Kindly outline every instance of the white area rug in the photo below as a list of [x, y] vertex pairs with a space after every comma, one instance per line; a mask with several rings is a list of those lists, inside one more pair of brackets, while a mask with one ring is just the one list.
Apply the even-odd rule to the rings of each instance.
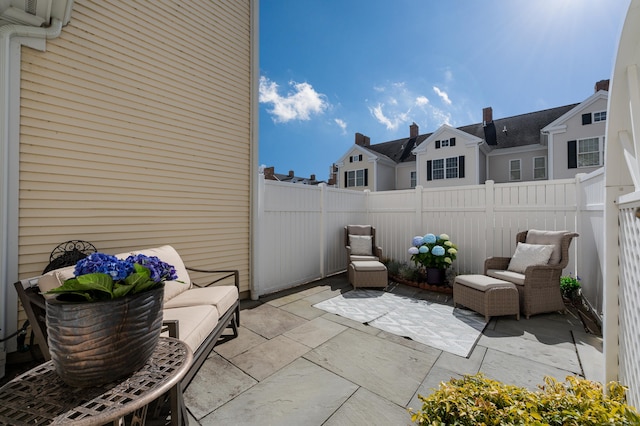
[[486, 325], [484, 316], [471, 311], [456, 308], [427, 301], [376, 290], [364, 289], [356, 289], [312, 306], [371, 326], [397, 335], [410, 338], [426, 345], [465, 357], [469, 356]]

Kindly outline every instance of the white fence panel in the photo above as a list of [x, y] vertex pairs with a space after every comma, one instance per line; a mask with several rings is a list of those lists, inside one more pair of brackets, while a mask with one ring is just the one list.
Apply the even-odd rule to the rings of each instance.
[[[345, 270], [347, 265], [343, 229], [346, 224], [370, 224], [376, 227], [378, 244], [382, 247], [384, 257], [409, 262], [408, 248], [414, 235], [447, 233], [458, 246], [459, 253], [453, 267], [457, 273], [482, 273], [484, 261], [488, 256], [511, 256], [515, 249], [515, 236], [520, 231], [530, 229], [565, 230], [578, 232], [582, 235], [572, 243], [569, 265], [565, 271], [576, 273], [579, 264], [589, 272], [589, 278], [582, 276], [584, 293], [595, 309], [602, 307], [601, 269], [598, 264], [597, 228], [602, 219], [602, 176], [596, 172], [588, 177], [562, 180], [498, 184], [488, 181], [482, 185], [430, 189], [418, 188], [411, 190], [378, 192], [343, 190], [321, 185], [317, 187], [260, 180], [257, 230], [259, 237], [253, 297], [288, 288]], [[588, 213], [578, 230], [578, 214]]]

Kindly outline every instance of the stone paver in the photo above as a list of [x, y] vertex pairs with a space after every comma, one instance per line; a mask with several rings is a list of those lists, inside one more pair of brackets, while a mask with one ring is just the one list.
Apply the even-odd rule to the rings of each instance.
[[285, 333], [284, 336], [303, 344], [311, 348], [314, 348], [322, 344], [331, 338], [344, 331], [347, 330], [347, 327], [323, 318], [316, 318], [308, 322]]
[[313, 307], [312, 306], [311, 302], [305, 299], [300, 299], [293, 302], [287, 304], [280, 307], [282, 310], [286, 311], [303, 318], [310, 320], [322, 316], [327, 312]]
[[363, 388], [359, 388], [340, 408], [323, 426], [351, 426], [356, 425], [379, 426], [384, 426], [395, 425], [399, 426], [412, 424], [408, 410], [393, 403]]
[[252, 309], [243, 311], [241, 317], [241, 323], [243, 327], [247, 328], [260, 335], [268, 339], [271, 339], [306, 322], [305, 319], [268, 304], [264, 304]]
[[258, 345], [267, 341], [267, 339], [244, 327], [240, 327], [239, 330], [238, 337], [230, 340], [229, 341], [215, 347], [215, 351], [226, 359], [230, 359]]
[[255, 379], [262, 380], [274, 373], [310, 350], [309, 347], [295, 341], [284, 336], [277, 336], [272, 339], [265, 342], [231, 359], [232, 363]]
[[216, 354], [212, 354], [207, 359], [184, 393], [185, 402], [191, 413], [196, 419], [200, 419], [251, 387], [257, 383], [257, 381], [244, 373], [225, 359]]
[[321, 425], [357, 390], [358, 386], [304, 359], [299, 359], [253, 387], [201, 420], [201, 425]]
[[407, 404], [435, 361], [430, 355], [355, 330], [349, 329], [306, 354], [305, 358], [395, 403], [403, 406]]

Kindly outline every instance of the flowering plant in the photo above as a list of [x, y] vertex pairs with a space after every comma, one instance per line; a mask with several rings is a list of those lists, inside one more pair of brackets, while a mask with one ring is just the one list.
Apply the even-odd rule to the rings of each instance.
[[449, 267], [456, 258], [457, 252], [457, 246], [451, 242], [448, 234], [440, 234], [439, 236], [429, 233], [423, 236], [414, 236], [412, 242], [412, 247], [408, 248], [411, 255], [411, 259], [416, 265], [420, 264], [426, 268], [432, 268], [445, 269]]
[[77, 300], [94, 301], [117, 298], [151, 289], [162, 284], [165, 280], [177, 280], [177, 275], [174, 267], [162, 261], [157, 256], [148, 256], [141, 254], [130, 256], [123, 260], [111, 255], [100, 253], [94, 253], [77, 262], [74, 271], [74, 278], [67, 279], [64, 284], [47, 292], [52, 294], [65, 295], [65, 300]]

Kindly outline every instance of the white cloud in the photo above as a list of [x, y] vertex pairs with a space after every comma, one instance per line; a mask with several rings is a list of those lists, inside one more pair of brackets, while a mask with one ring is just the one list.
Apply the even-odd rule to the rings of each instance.
[[400, 123], [407, 121], [407, 114], [399, 112], [392, 112], [391, 117], [387, 117], [383, 111], [384, 104], [379, 103], [376, 107], [369, 109], [373, 115], [381, 124], [385, 125], [388, 130], [397, 130]]
[[341, 129], [342, 130], [342, 134], [346, 134], [347, 123], [344, 120], [337, 118], [333, 120]]
[[415, 104], [418, 106], [423, 106], [428, 104], [429, 102], [428, 98], [424, 96], [418, 96], [415, 101]]
[[309, 120], [313, 114], [321, 114], [330, 106], [325, 95], [317, 92], [309, 83], [298, 83], [291, 81], [288, 85], [293, 89], [284, 96], [280, 95], [277, 83], [270, 81], [267, 77], [261, 76], [259, 84], [259, 103], [272, 104], [272, 108], [266, 111], [272, 115], [273, 122], [280, 123], [285, 123], [292, 120]]
[[440, 97], [445, 104], [449, 105], [453, 104], [452, 103], [447, 93], [443, 91], [439, 88], [437, 86], [433, 86], [433, 89], [436, 94]]

